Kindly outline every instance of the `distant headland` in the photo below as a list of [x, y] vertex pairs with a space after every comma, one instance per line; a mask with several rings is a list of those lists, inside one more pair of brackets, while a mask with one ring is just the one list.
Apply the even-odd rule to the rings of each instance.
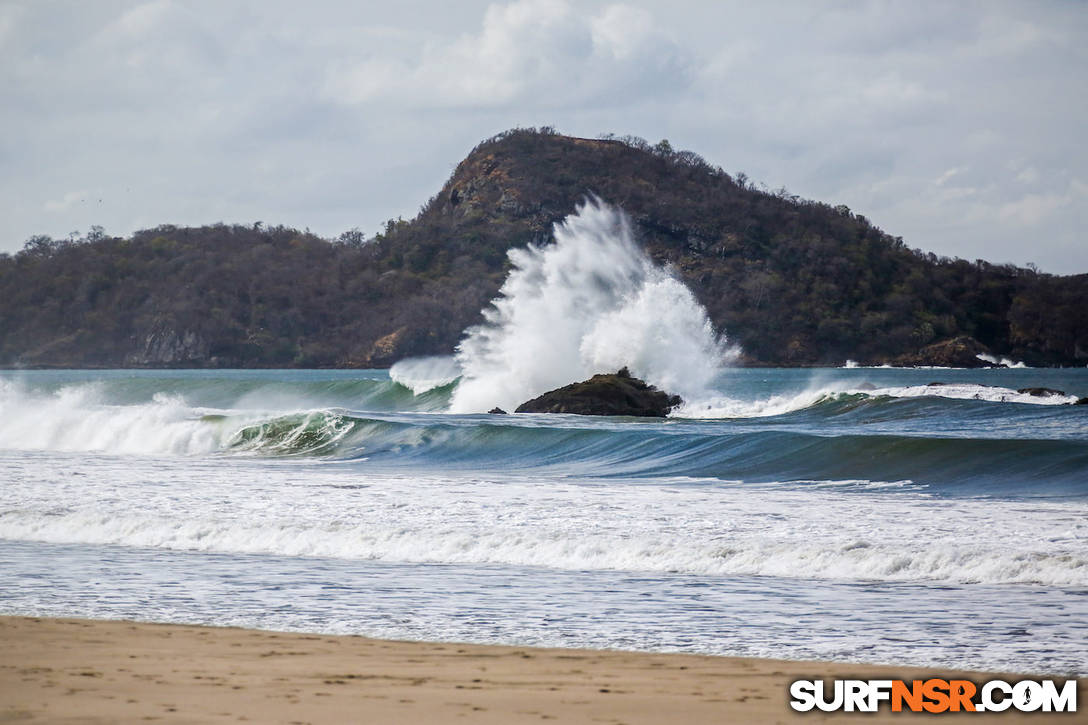
[[513, 129], [478, 144], [413, 220], [391, 220], [370, 239], [355, 230], [332, 241], [282, 226], [156, 227], [119, 239], [96, 229], [82, 239], [32, 238], [16, 255], [0, 255], [0, 367], [386, 367], [402, 357], [452, 353], [466, 328], [478, 322], [509, 270], [508, 248], [548, 243], [552, 227], [591, 194], [626, 210], [640, 244], [655, 262], [664, 263], [690, 287], [716, 327], [744, 350], [739, 364], [792, 366], [841, 365], [847, 358], [863, 364], [942, 365], [926, 355], [970, 361], [981, 355], [1006, 357], [1037, 366], [1088, 364], [1088, 275], [1057, 276], [1015, 266], [940, 257], [915, 250], [844, 206], [801, 199], [783, 189], [772, 191], [711, 165], [694, 153], [632, 137], [571, 138], [547, 129]]

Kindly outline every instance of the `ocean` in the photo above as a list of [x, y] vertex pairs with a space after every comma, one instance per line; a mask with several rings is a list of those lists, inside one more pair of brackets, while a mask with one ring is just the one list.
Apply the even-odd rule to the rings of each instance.
[[1088, 397], [1088, 369], [838, 369], [722, 369], [714, 381], [714, 404], [665, 419], [447, 413], [459, 383], [379, 371], [8, 371], [0, 377], [0, 613], [223, 625], [407, 639], [665, 651], [922, 665], [1084, 675], [1088, 668], [1088, 408], [1015, 391], [1041, 385]]
[[[922, 369], [863, 368], [765, 369], [735, 367], [738, 351], [676, 275], [645, 257], [623, 213], [593, 199], [555, 229], [554, 244], [510, 250], [511, 272], [480, 325], [466, 330], [455, 357], [403, 359], [388, 370], [0, 371], [0, 613], [157, 621], [421, 640], [618, 649], [918, 665], [1054, 674], [1088, 674], [1088, 406], [1071, 404], [1088, 394], [1088, 369]], [[485, 413], [621, 366], [685, 402], [664, 419]], [[1019, 391], [1040, 386], [1064, 392], [1042, 396]]]

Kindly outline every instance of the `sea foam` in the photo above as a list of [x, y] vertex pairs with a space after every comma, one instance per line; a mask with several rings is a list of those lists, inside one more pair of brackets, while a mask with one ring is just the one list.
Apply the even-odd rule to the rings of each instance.
[[862, 389], [846, 383], [815, 386], [800, 392], [778, 394], [754, 400], [743, 400], [722, 396], [709, 395], [683, 404], [671, 413], [673, 417], [700, 419], [772, 417], [806, 409], [824, 403], [850, 397], [872, 399], [921, 398], [926, 397], [977, 401], [989, 403], [1011, 403], [1048, 406], [1073, 404], [1078, 400], [1077, 396], [1057, 393], [1048, 395], [1034, 395], [1005, 387], [971, 383], [888, 386], [881, 388], [869, 387]]
[[222, 443], [220, 431], [202, 420], [205, 411], [190, 407], [181, 396], [162, 392], [156, 393], [150, 401], [140, 404], [112, 405], [99, 384], [87, 383], [64, 386], [51, 393], [27, 389], [12, 381], [0, 381], [0, 407], [5, 413], [0, 419], [0, 448], [21, 450], [100, 451], [123, 454], [161, 453], [187, 455], [207, 454], [220, 450]]
[[[521, 482], [508, 478], [500, 485], [481, 486], [476, 477], [368, 476], [366, 486], [355, 485], [352, 472], [338, 468], [311, 471], [304, 485], [287, 470], [265, 467], [257, 477], [247, 468], [207, 472], [209, 481], [175, 481], [167, 476], [150, 492], [135, 479], [154, 470], [146, 465], [128, 482], [115, 470], [106, 481], [97, 475], [107, 462], [75, 465], [89, 476], [55, 486], [65, 495], [63, 508], [53, 498], [34, 493], [0, 511], [0, 539], [209, 552], [442, 564], [474, 564], [537, 567], [569, 571], [628, 571], [726, 576], [747, 575], [850, 581], [1040, 584], [1073, 587], [1088, 586], [1085, 527], [1078, 504], [1040, 501], [1030, 503], [959, 501], [885, 492], [893, 483], [851, 481], [849, 494], [825, 490], [831, 482], [808, 489], [780, 484], [699, 486], [677, 479], [673, 484], [623, 487], [578, 486], [557, 480]], [[185, 517], [175, 514], [178, 500], [186, 501]], [[138, 490], [136, 501], [119, 494]]]
[[395, 382], [410, 390], [417, 396], [430, 390], [451, 384], [461, 376], [461, 369], [454, 357], [450, 356], [432, 356], [428, 357], [408, 358], [396, 362], [389, 370], [389, 376]]

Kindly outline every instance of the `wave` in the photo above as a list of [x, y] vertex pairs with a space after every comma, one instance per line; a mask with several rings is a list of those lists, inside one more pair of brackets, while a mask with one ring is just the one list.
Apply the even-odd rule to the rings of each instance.
[[1029, 367], [1023, 361], [1013, 362], [1011, 359], [1003, 357], [999, 358], [985, 353], [976, 354], [976, 358], [984, 362], [987, 362], [995, 366], [1013, 369], [1025, 369]]
[[389, 371], [390, 378], [396, 383], [410, 390], [417, 396], [432, 390], [449, 386], [460, 378], [462, 371], [455, 358], [451, 356], [434, 356], [430, 357], [409, 358], [396, 362]]
[[98, 382], [63, 387], [49, 394], [25, 391], [11, 383], [0, 382], [0, 406], [5, 414], [0, 417], [0, 448], [23, 450], [106, 451], [119, 454], [150, 453], [185, 455], [209, 454], [218, 450], [222, 445], [216, 429], [201, 418], [211, 410], [194, 409], [179, 396], [160, 392], [152, 394], [150, 401], [139, 405], [118, 405], [105, 403], [104, 386]]
[[1077, 402], [1077, 396], [1054, 393], [1038, 395], [998, 386], [970, 383], [932, 383], [924, 385], [894, 386], [881, 388], [870, 386], [864, 389], [842, 385], [822, 387], [795, 393], [786, 393], [755, 400], [738, 399], [722, 396], [711, 396], [685, 403], [671, 413], [672, 417], [702, 419], [765, 417], [781, 415], [840, 401], [887, 400], [905, 398], [938, 398], [979, 401], [989, 403], [1014, 403], [1028, 405], [1069, 405]]
[[344, 432], [347, 415], [342, 406], [346, 401], [372, 411], [443, 411], [448, 405], [451, 386], [437, 387], [415, 394], [385, 377], [371, 378], [272, 383], [264, 379], [210, 378], [186, 379], [125, 377], [33, 388], [11, 380], [0, 380], [0, 448], [139, 454], [204, 455], [230, 451], [307, 454], [328, 454]]
[[932, 383], [927, 385], [892, 387], [872, 391], [876, 394], [897, 398], [926, 396], [956, 399], [966, 399], [990, 402], [1027, 404], [1032, 405], [1061, 405], [1077, 403], [1077, 396], [1060, 394], [1051, 394], [1035, 395], [1003, 387], [968, 383]]
[[[784, 429], [684, 426], [619, 422], [611, 425], [575, 420], [526, 420], [416, 417], [382, 418], [352, 415], [344, 411], [320, 411], [281, 417], [248, 425], [224, 441], [223, 452], [284, 456], [320, 456], [337, 459], [364, 459], [371, 467], [451, 470], [502, 469], [591, 478], [629, 478], [684, 477], [757, 483], [777, 481], [813, 482], [840, 481], [908, 482], [916, 490], [977, 495], [1085, 495], [1083, 473], [1088, 467], [1088, 441], [1072, 439], [1043, 440], [991, 437], [958, 437], [848, 432], [852, 419], [880, 414], [879, 401], [841, 399], [828, 403], [822, 415], [841, 419], [839, 433], [832, 435]], [[895, 421], [901, 412], [888, 414]]]
[[[615, 478], [652, 479], [660, 476], [748, 482], [907, 481], [914, 490], [991, 495], [1010, 493], [1045, 496], [1083, 494], [1083, 471], [1088, 469], [1088, 444], [1083, 441], [946, 439], [895, 435], [842, 435], [833, 437], [775, 430], [732, 433], [665, 433], [653, 426], [635, 430], [519, 425], [465, 421], [432, 423], [353, 416], [344, 411], [329, 410], [293, 414], [244, 423], [220, 416], [204, 416], [205, 431], [196, 434], [186, 426], [176, 431], [164, 430], [157, 439], [141, 441], [140, 453], [189, 452], [200, 442], [203, 451], [223, 454], [321, 458], [364, 461], [371, 469], [450, 470], [498, 469], [585, 478]], [[95, 440], [89, 446], [66, 450], [101, 450]]]
[[[192, 406], [180, 395], [160, 392], [141, 404], [107, 404], [101, 383], [62, 387], [50, 394], [0, 387], [0, 448], [182, 456], [236, 455], [354, 460], [382, 468], [510, 469], [557, 472], [565, 476], [646, 478], [667, 476], [746, 481], [911, 481], [913, 485], [973, 495], [1083, 495], [1088, 453], [1079, 408], [1063, 409], [1043, 405], [1019, 406], [1022, 412], [1009, 417], [972, 391], [981, 390], [997, 402], [1012, 396], [1017, 404], [1046, 402], [1029, 395], [982, 386], [938, 386], [945, 396], [934, 397], [930, 385], [849, 392], [820, 390], [753, 401], [729, 401], [711, 409], [681, 408], [679, 415], [702, 418], [653, 421], [563, 416], [453, 416], [414, 411], [363, 412], [337, 407], [278, 410]], [[398, 384], [372, 380], [360, 387], [373, 398], [390, 395], [419, 399]], [[935, 434], [931, 420], [954, 417], [961, 428]], [[440, 404], [448, 399], [448, 387], [426, 391]], [[1024, 439], [1025, 426], [1049, 437]]]
[[[222, 447], [228, 450], [304, 456], [317, 456], [335, 454], [339, 444], [357, 428], [359, 421], [348, 416], [331, 411], [312, 411], [304, 413], [284, 416], [245, 425], [231, 433]], [[218, 423], [226, 423], [228, 419], [224, 416], [205, 416], [205, 420]]]
[[[395, 380], [380, 372], [346, 372], [316, 379], [287, 370], [279, 380], [260, 375], [212, 373], [133, 375], [121, 372], [78, 383], [62, 376], [35, 377], [36, 388], [19, 379], [0, 379], [0, 448], [189, 456], [235, 453], [355, 458], [367, 456], [375, 445], [384, 452], [384, 422], [368, 421], [384, 417], [435, 436], [438, 422], [464, 428], [464, 416], [444, 415], [459, 383], [449, 378], [455, 371], [450, 358], [410, 361], [398, 369]], [[760, 422], [793, 426], [805, 433], [832, 437], [862, 432], [901, 434], [914, 437], [963, 436], [958, 430], [982, 439], [1023, 437], [1025, 430], [1035, 429], [1045, 437], [1084, 438], [1074, 432], [1087, 407], [1061, 411], [1056, 407], [1077, 401], [1075, 396], [1022, 393], [1010, 388], [967, 383], [872, 387], [840, 383], [750, 399], [718, 395], [682, 405], [669, 420], [678, 424]], [[478, 438], [496, 437], [496, 428], [592, 428], [617, 424], [637, 439], [646, 432], [646, 422], [567, 421], [563, 418], [512, 416], [507, 419], [471, 417], [467, 425], [481, 427]], [[695, 430], [722, 441], [745, 431], [735, 425], [728, 429]], [[463, 430], [447, 443], [448, 449], [477, 446]], [[591, 451], [568, 451], [562, 441], [556, 450], [577, 460], [588, 459]], [[826, 430], [830, 423], [865, 425], [865, 430]], [[888, 474], [863, 472], [852, 477], [886, 479]], [[539, 451], [541, 466], [557, 456], [550, 451]], [[1053, 410], [1059, 417], [1040, 418], [1031, 411]], [[413, 442], [389, 445], [416, 454]], [[513, 454], [495, 450], [487, 454], [508, 461]], [[504, 438], [510, 446], [526, 445], [525, 439]], [[616, 457], [603, 445], [602, 460], [613, 461]], [[448, 450], [435, 448], [435, 453], [447, 458]], [[689, 468], [701, 476], [706, 466]], [[540, 441], [548, 441], [548, 434], [536, 433]], [[615, 433], [621, 451], [624, 437]], [[646, 448], [648, 460], [657, 448]], [[730, 469], [746, 473], [750, 467]]]
[[718, 575], [753, 575], [815, 579], [903, 582], [917, 581], [996, 584], [1038, 584], [1075, 587], [1088, 586], [1088, 557], [1059, 548], [1050, 551], [1028, 545], [994, 546], [992, 542], [950, 545], [944, 540], [904, 542], [822, 536], [769, 539], [764, 536], [718, 534], [713, 540], [696, 540], [671, 531], [640, 530], [620, 534], [608, 526], [598, 531], [584, 530], [572, 538], [565, 526], [543, 520], [512, 527], [463, 522], [438, 525], [434, 522], [296, 523], [281, 520], [247, 524], [231, 518], [181, 519], [176, 517], [98, 512], [41, 513], [8, 511], [0, 513], [0, 538], [71, 544], [116, 545], [191, 551], [279, 555], [444, 564], [497, 564], [583, 571], [612, 570]]

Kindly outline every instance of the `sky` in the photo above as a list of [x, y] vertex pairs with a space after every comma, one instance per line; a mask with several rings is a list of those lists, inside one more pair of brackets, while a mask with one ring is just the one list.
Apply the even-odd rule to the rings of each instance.
[[1082, 0], [1011, 2], [716, 2], [633, 0], [621, 3], [542, 0], [378, 3], [341, 0], [0, 1], [0, 252], [15, 252], [34, 234], [66, 237], [98, 225], [114, 236], [163, 224], [280, 223], [331, 237], [354, 227], [373, 235], [392, 217], [412, 218], [477, 142], [508, 128], [549, 125], [574, 136], [635, 135], [697, 152], [713, 165], [803, 197], [848, 206], [909, 245], [941, 255], [1028, 265], [1059, 274], [1088, 273], [1088, 4]]

